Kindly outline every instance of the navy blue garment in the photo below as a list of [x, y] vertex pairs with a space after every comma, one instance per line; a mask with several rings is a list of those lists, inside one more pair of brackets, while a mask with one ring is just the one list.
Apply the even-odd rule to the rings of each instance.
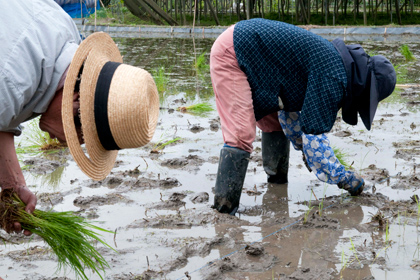
[[278, 96], [282, 99], [284, 110], [290, 112], [301, 111], [301, 117], [300, 121], [302, 131], [307, 134], [320, 134], [330, 131], [336, 119], [337, 113], [341, 107], [343, 98], [346, 94], [347, 78], [345, 68], [340, 55], [331, 42], [302, 28], [282, 22], [262, 19], [252, 19], [238, 22], [235, 26], [233, 35], [235, 52], [239, 65], [247, 76], [252, 92], [255, 117], [257, 121], [269, 114], [279, 110]]

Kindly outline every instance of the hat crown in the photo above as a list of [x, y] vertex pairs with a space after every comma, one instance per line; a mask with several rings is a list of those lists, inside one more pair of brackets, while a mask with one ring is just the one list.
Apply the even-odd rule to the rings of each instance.
[[153, 136], [158, 118], [158, 112], [159, 108], [155, 105], [159, 103], [157, 89], [153, 78], [146, 70], [129, 65], [123, 64], [117, 68], [112, 79], [108, 99], [108, 119], [113, 138], [120, 149], [131, 148], [135, 148], [143, 146], [149, 142]]
[[[151, 75], [143, 69], [128, 65], [122, 63], [122, 58], [117, 46], [108, 34], [101, 32], [92, 34], [81, 43], [74, 56], [70, 65], [64, 86], [62, 106], [63, 125], [68, 146], [73, 157], [83, 172], [91, 178], [97, 180], [102, 180], [108, 175], [114, 165], [118, 150], [104, 148], [99, 134], [103, 123], [107, 123], [108, 134], [113, 140], [117, 148], [131, 148], [143, 146], [152, 138], [156, 127], [159, 111], [159, 100], [157, 88]], [[87, 154], [80, 146], [75, 127], [73, 112], [73, 97], [76, 81], [82, 68], [80, 86], [80, 118]], [[104, 78], [98, 79], [103, 69], [110, 65], [114, 68]], [[95, 103], [99, 100], [102, 107], [100, 111], [107, 113], [96, 117]], [[103, 80], [108, 81], [103, 89], [99, 90], [98, 100], [96, 100], [97, 87]]]
[[388, 59], [381, 55], [376, 55], [371, 57], [372, 65], [372, 70], [377, 82], [378, 97], [379, 101], [384, 99], [391, 95], [395, 88], [396, 82], [396, 71], [391, 63]]

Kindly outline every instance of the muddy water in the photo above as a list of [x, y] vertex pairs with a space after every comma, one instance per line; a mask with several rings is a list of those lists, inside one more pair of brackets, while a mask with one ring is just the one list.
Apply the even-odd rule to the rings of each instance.
[[[161, 66], [168, 78], [165, 89], [161, 91], [161, 107], [158, 127], [151, 143], [145, 147], [120, 152], [114, 169], [107, 179], [100, 182], [92, 181], [80, 171], [66, 149], [53, 153], [26, 152], [19, 155], [27, 183], [37, 195], [39, 209], [73, 210], [100, 226], [117, 232], [103, 236], [119, 253], [97, 246], [110, 265], [105, 274], [105, 279], [201, 279], [393, 279], [397, 278], [418, 279], [420, 271], [419, 209], [412, 198], [415, 194], [420, 195], [420, 176], [419, 172], [420, 138], [419, 88], [413, 86], [397, 90], [378, 110], [372, 130], [367, 132], [361, 123], [353, 127], [346, 124], [339, 119], [329, 135], [332, 145], [346, 154], [345, 160], [366, 179], [367, 189], [359, 198], [350, 198], [335, 186], [321, 183], [304, 167], [299, 151], [291, 151], [288, 185], [267, 184], [262, 166], [260, 131], [257, 135], [243, 190], [240, 208], [236, 216], [222, 215], [211, 209], [219, 152], [223, 142], [216, 111], [200, 116], [178, 112], [178, 107], [205, 101], [215, 105], [207, 68], [198, 71], [194, 68], [195, 56], [205, 53], [207, 59], [213, 40], [206, 39], [161, 39], [115, 38], [127, 63], [142, 67], [156, 74]], [[35, 236], [29, 238], [1, 233], [4, 243], [0, 249], [0, 276], [6, 279], [76, 279], [70, 270], [56, 272], [56, 261], [42, 241]], [[383, 54], [399, 65], [399, 83], [420, 84], [417, 63], [405, 63], [399, 51], [400, 43], [362, 42], [363, 47], [371, 54]], [[160, 142], [166, 142], [178, 138], [177, 142], [167, 145], [158, 153], [149, 153]], [[28, 145], [29, 132], [16, 141], [21, 148]], [[420, 45], [407, 43], [415, 56], [420, 59]], [[90, 279], [101, 279], [96, 275], [87, 271]]]

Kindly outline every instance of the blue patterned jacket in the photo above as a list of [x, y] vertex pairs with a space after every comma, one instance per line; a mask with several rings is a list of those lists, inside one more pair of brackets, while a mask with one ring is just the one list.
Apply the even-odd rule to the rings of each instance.
[[239, 65], [246, 75], [251, 86], [255, 116], [257, 121], [263, 117], [280, 109], [278, 97], [283, 101], [284, 110], [290, 112], [301, 111], [301, 117], [300, 121], [302, 131], [307, 134], [319, 134], [330, 131], [336, 119], [337, 113], [341, 107], [343, 98], [346, 92], [347, 78], [344, 65], [340, 55], [331, 42], [321, 37], [299, 27], [281, 22], [262, 19], [252, 19], [238, 22], [234, 29], [234, 48]]

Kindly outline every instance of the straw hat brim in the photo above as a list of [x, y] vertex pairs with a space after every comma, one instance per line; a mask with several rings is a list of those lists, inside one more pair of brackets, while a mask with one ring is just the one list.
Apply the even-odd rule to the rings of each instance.
[[[118, 152], [117, 150], [105, 150], [101, 144], [97, 134], [94, 116], [94, 102], [96, 83], [100, 72], [104, 64], [109, 61], [118, 62], [122, 63], [122, 58], [118, 49], [111, 37], [104, 32], [98, 32], [87, 37], [79, 46], [73, 58], [68, 71], [63, 91], [62, 112], [63, 126], [67, 144], [74, 159], [85, 174], [95, 180], [102, 180], [109, 174], [114, 165]], [[84, 65], [82, 77], [80, 85], [80, 118], [82, 125], [83, 135], [89, 157], [84, 152], [79, 141], [74, 121], [73, 110], [73, 97], [75, 85], [82, 65]]]

